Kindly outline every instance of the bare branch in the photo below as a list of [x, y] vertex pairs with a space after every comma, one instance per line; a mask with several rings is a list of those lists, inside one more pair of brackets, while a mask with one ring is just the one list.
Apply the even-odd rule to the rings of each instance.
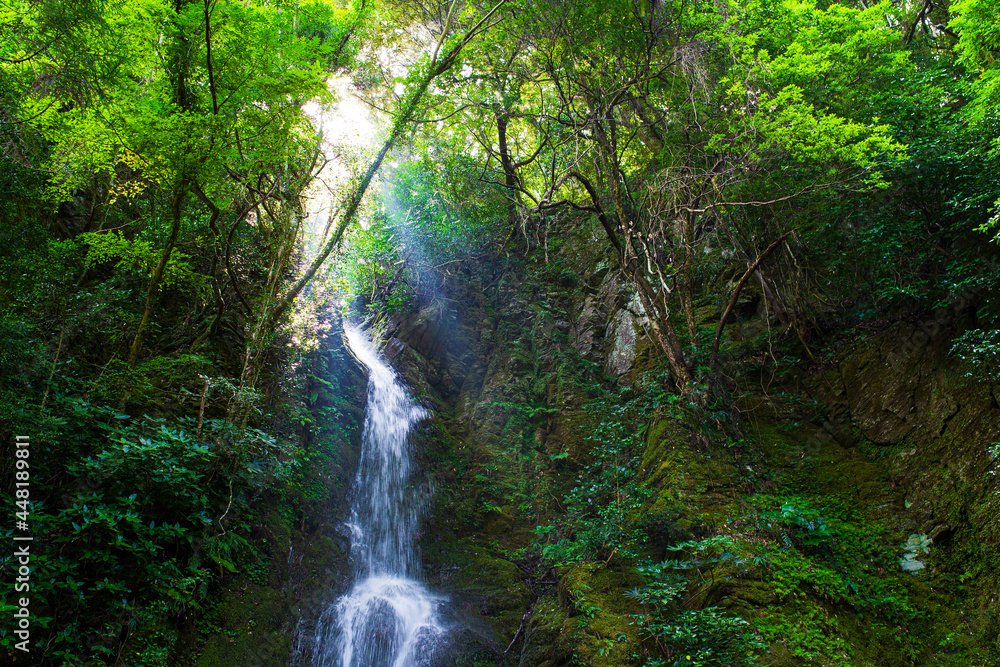
[[779, 247], [782, 243], [795, 230], [789, 230], [768, 246], [750, 266], [738, 282], [731, 298], [717, 326], [713, 342], [709, 366], [710, 372], [715, 370], [718, 360], [718, 352], [722, 331], [730, 314], [736, 303], [742, 289], [747, 281], [770, 254]]

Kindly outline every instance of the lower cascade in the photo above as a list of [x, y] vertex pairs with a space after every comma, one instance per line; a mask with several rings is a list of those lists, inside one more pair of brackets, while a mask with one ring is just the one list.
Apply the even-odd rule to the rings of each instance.
[[419, 566], [414, 544], [423, 495], [410, 483], [411, 459], [408, 437], [414, 425], [430, 414], [412, 399], [395, 374], [361, 330], [345, 323], [345, 333], [350, 349], [369, 370], [368, 393], [360, 461], [347, 526], [350, 535], [353, 576], [353, 587], [325, 611], [317, 627], [314, 664], [324, 667], [406, 667], [429, 664], [436, 647], [445, 635], [436, 610], [443, 600], [414, 578]]

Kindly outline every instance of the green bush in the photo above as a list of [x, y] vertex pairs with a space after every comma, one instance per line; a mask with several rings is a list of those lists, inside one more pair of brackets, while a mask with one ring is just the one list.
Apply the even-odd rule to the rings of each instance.
[[744, 619], [724, 613], [719, 608], [710, 607], [696, 610], [684, 609], [680, 604], [688, 589], [688, 581], [675, 573], [676, 563], [666, 562], [638, 568], [651, 582], [627, 594], [639, 601], [644, 611], [633, 618], [644, 636], [652, 641], [660, 653], [660, 657], [647, 661], [646, 665], [653, 667], [665, 667], [669, 665], [691, 665], [697, 667], [737, 667], [756, 664], [754, 656], [763, 646], [758, 636]]

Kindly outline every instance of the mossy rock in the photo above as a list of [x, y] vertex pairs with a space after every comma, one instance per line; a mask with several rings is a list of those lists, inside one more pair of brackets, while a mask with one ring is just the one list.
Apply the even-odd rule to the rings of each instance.
[[246, 583], [241, 589], [235, 589], [225, 593], [216, 610], [216, 615], [223, 632], [212, 635], [202, 650], [197, 662], [198, 667], [229, 667], [236, 665], [251, 667], [284, 667], [290, 661], [292, 645], [290, 630], [297, 616], [296, 610], [290, 607], [279, 592], [271, 588]]
[[657, 491], [657, 508], [683, 503], [689, 505], [691, 517], [700, 514], [706, 517], [725, 515], [733, 495], [730, 489], [739, 483], [739, 472], [727, 452], [694, 447], [691, 429], [680, 419], [665, 417], [651, 422], [647, 429], [646, 442], [640, 465], [640, 475], [644, 482]]
[[612, 569], [597, 565], [574, 567], [560, 574], [559, 599], [568, 616], [562, 631], [570, 638], [575, 656], [585, 664], [597, 667], [638, 664], [641, 640], [637, 628], [633, 623], [635, 614], [641, 611], [636, 601], [626, 595], [627, 592], [643, 584], [645, 580], [631, 568]]
[[439, 542], [425, 546], [422, 554], [425, 570], [430, 585], [452, 597], [454, 606], [483, 618], [501, 637], [513, 638], [530, 603], [531, 597], [522, 572], [513, 562], [498, 557], [487, 549], [478, 545], [469, 538], [453, 542]]
[[593, 428], [593, 417], [585, 412], [577, 410], [565, 410], [554, 416], [551, 420], [551, 428], [548, 433], [545, 442], [545, 450], [550, 454], [568, 453], [571, 459], [581, 461], [586, 461], [590, 455], [586, 437], [589, 428]]
[[303, 552], [297, 563], [297, 577], [301, 582], [300, 586], [302, 590], [309, 591], [329, 585], [339, 579], [341, 575], [346, 573], [347, 567], [347, 553], [342, 542], [320, 534], [314, 534], [305, 545], [296, 545]]
[[525, 635], [517, 667], [557, 667], [567, 664], [573, 657], [572, 633], [567, 627], [568, 617], [555, 596], [551, 595], [542, 598], [533, 607], [531, 615], [525, 624]]
[[718, 304], [713, 303], [695, 308], [694, 315], [696, 325], [700, 327], [710, 326], [714, 327], [718, 322], [721, 317], [721, 311]]

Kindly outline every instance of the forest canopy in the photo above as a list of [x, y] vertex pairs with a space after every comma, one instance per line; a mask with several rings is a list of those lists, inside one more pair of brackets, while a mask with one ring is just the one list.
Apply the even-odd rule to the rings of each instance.
[[[600, 231], [592, 241], [630, 290], [667, 365], [663, 386], [701, 406], [730, 390], [721, 338], [742, 289], [753, 281], [784, 335], [801, 343], [805, 356], [845, 323], [877, 322], [947, 306], [961, 296], [971, 325], [954, 346], [978, 377], [996, 381], [999, 366], [997, 241], [1000, 237], [1000, 27], [995, 0], [502, 0], [498, 2], [379, 0], [0, 0], [0, 433], [5, 443], [24, 430], [34, 434], [32, 500], [40, 562], [53, 574], [34, 589], [39, 656], [64, 664], [115, 664], [126, 645], [138, 664], [159, 664], [182, 649], [159, 645], [159, 628], [186, 624], [227, 577], [240, 571], [258, 499], [275, 493], [305, 525], [308, 431], [316, 422], [308, 356], [345, 303], [385, 315], [440, 298], [455, 266], [482, 258], [531, 258], [556, 283], [586, 289], [554, 250], [587, 223]], [[379, 137], [334, 196], [331, 216], [316, 227], [311, 206], [324, 165], [343, 156], [326, 148], [307, 102], [335, 106], [331, 76], [347, 77], [380, 125]], [[710, 301], [721, 313], [713, 328], [698, 326], [696, 310]], [[329, 409], [323, 419], [346, 431], [351, 410]], [[0, 645], [10, 652], [15, 637], [0, 633]]]

